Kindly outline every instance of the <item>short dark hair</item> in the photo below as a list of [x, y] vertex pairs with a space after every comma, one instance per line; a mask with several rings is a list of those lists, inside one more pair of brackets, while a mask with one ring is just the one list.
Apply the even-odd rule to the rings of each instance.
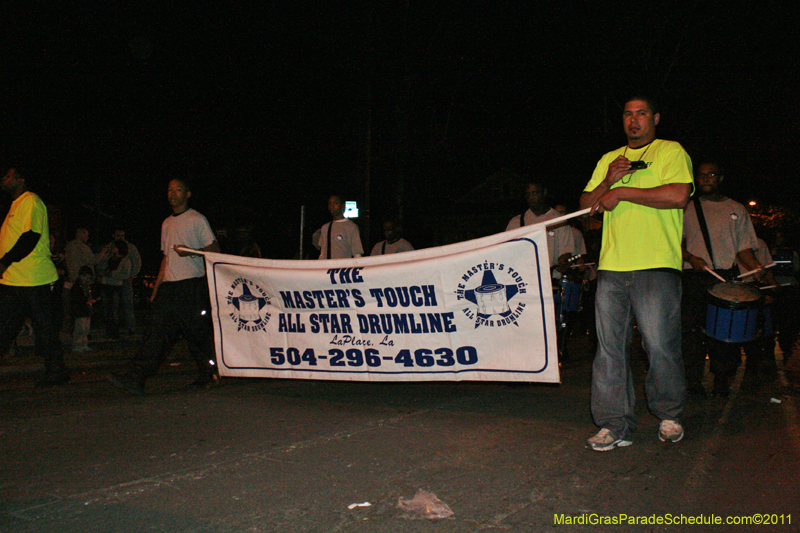
[[521, 186], [520, 188], [522, 196], [527, 195], [527, 190], [530, 185], [535, 186], [545, 191], [545, 195], [548, 189], [547, 185], [544, 180], [539, 178], [529, 177], [524, 177], [521, 182]]
[[[179, 181], [184, 187], [187, 191], [192, 192], [192, 184], [190, 179], [189, 178], [179, 177], [175, 177], [169, 179], [168, 183], [172, 181]], [[120, 229], [122, 228], [118, 228], [116, 229]]]
[[8, 170], [9, 171], [13, 169], [15, 172], [15, 177], [18, 179], [22, 179], [25, 183], [25, 188], [30, 191], [30, 185], [35, 182], [31, 178], [27, 169], [21, 166], [11, 165]]
[[625, 100], [624, 105], [632, 101], [638, 100], [643, 101], [647, 104], [653, 115], [654, 115], [660, 112], [659, 108], [658, 103], [654, 97], [650, 95], [642, 93], [635, 93], [629, 97]]
[[345, 196], [337, 193], [336, 193], [329, 195], [328, 199], [335, 198], [341, 203], [343, 204], [347, 201], [345, 201]]
[[387, 224], [391, 224], [395, 229], [395, 230], [399, 232], [402, 228], [401, 224], [400, 224], [396, 218], [387, 218], [383, 220], [383, 225]]
[[717, 159], [711, 158], [706, 159], [699, 159], [700, 163], [695, 166], [695, 172], [699, 171], [700, 166], [705, 164], [712, 165], [716, 166], [718, 170], [720, 175], [725, 176], [725, 169], [723, 165], [719, 163]]

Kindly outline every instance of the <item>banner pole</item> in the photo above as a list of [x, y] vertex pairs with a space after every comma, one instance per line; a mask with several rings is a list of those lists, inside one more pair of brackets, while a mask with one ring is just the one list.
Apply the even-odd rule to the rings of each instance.
[[560, 217], [545, 221], [541, 223], [545, 226], [551, 226], [579, 216], [586, 215], [591, 211], [591, 208], [587, 208]]
[[302, 205], [300, 215], [300, 238], [299, 251], [299, 255], [298, 259], [302, 260], [304, 258], [303, 251], [304, 231], [305, 211], [305, 207], [306, 206]]

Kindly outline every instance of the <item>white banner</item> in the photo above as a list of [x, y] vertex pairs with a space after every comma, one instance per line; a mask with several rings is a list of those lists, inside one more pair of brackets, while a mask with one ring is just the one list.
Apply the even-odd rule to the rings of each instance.
[[545, 226], [535, 225], [463, 243], [399, 254], [343, 260], [305, 261], [253, 259], [204, 252], [211, 298], [218, 368], [221, 376], [377, 381], [473, 380], [559, 382], [555, 322]]

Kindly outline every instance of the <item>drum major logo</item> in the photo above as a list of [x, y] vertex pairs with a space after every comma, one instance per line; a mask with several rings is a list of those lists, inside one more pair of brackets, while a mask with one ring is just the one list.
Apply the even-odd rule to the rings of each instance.
[[237, 331], [247, 331], [252, 332], [263, 331], [270, 319], [271, 315], [266, 309], [270, 299], [264, 290], [250, 280], [240, 277], [234, 280], [226, 296], [226, 301], [228, 305], [228, 317], [237, 324]]
[[470, 268], [461, 276], [456, 293], [458, 299], [472, 304], [461, 309], [464, 315], [475, 323], [475, 329], [481, 326], [496, 327], [501, 327], [512, 325], [519, 327], [517, 320], [525, 310], [525, 303], [514, 300], [517, 295], [526, 293], [527, 285], [520, 273], [513, 268], [504, 264], [485, 261]]

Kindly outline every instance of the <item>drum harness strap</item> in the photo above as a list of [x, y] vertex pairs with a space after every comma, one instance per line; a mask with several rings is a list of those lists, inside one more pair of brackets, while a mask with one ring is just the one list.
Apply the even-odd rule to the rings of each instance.
[[698, 221], [704, 240], [707, 250], [712, 261], [711, 269], [715, 268], [714, 261], [714, 257], [709, 234], [699, 196], [695, 196], [693, 200]]
[[332, 220], [329, 224], [327, 236], [327, 243], [326, 258], [329, 259], [331, 258], [331, 237], [333, 226], [333, 222]]
[[[711, 268], [716, 270], [714, 265], [715, 261], [712, 248], [708, 229], [699, 197], [695, 196], [693, 200], [698, 221], [704, 240], [707, 250], [712, 261]], [[721, 272], [724, 277], [728, 278], [729, 275], [734, 275], [734, 266]]]

